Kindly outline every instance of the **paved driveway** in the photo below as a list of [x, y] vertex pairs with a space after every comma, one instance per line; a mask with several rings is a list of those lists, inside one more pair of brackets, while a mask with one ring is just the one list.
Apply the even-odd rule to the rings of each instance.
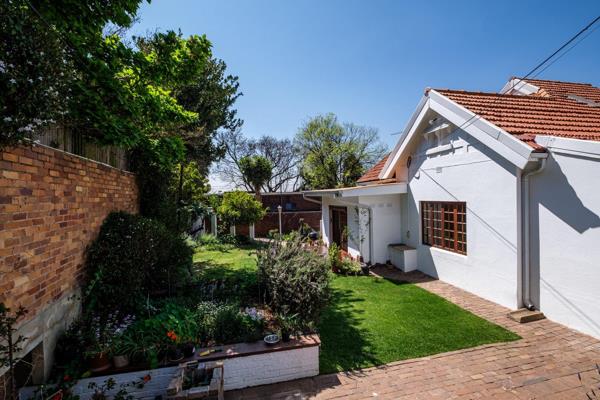
[[431, 279], [419, 273], [404, 274], [380, 267], [375, 273], [390, 278], [409, 280], [488, 320], [505, 327], [519, 334], [524, 339], [508, 343], [487, 345], [421, 358], [401, 361], [359, 371], [326, 375], [226, 393], [226, 399], [254, 400], [259, 399], [419, 399], [425, 400], [446, 399], [583, 399], [596, 399], [591, 391], [593, 387], [600, 398], [600, 371], [597, 366], [600, 362], [600, 341], [548, 320], [519, 324], [507, 318], [508, 309], [478, 297], [441, 281]]

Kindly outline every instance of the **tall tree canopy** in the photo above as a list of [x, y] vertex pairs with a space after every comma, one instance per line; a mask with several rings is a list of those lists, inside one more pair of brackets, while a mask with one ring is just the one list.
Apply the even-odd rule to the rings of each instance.
[[281, 139], [266, 135], [257, 139], [253, 139], [244, 137], [241, 130], [223, 132], [219, 138], [219, 142], [223, 143], [225, 150], [225, 156], [217, 165], [216, 172], [222, 180], [236, 187], [253, 190], [251, 183], [247, 181], [242, 171], [240, 162], [244, 157], [253, 156], [262, 156], [270, 162], [272, 167], [270, 178], [262, 186], [265, 192], [291, 191], [299, 188], [300, 175], [299, 171], [300, 159], [299, 155], [295, 149], [291, 140], [285, 138]]
[[251, 156], [245, 156], [240, 161], [240, 169], [244, 177], [244, 181], [248, 183], [251, 187], [251, 190], [258, 196], [266, 182], [269, 180], [272, 174], [272, 165], [270, 161], [262, 156], [255, 155]]
[[361, 175], [384, 156], [387, 150], [385, 145], [381, 143], [376, 129], [357, 125], [350, 123], [340, 123], [334, 114], [327, 114], [314, 117], [307, 121], [300, 129], [296, 136], [295, 141], [296, 148], [302, 159], [301, 173], [306, 188], [319, 189], [353, 186]]
[[240, 95], [237, 77], [227, 74], [225, 62], [211, 57], [211, 44], [205, 36], [194, 35], [186, 38], [178, 31], [156, 32], [145, 37], [124, 38], [124, 33], [134, 23], [141, 0], [12, 0], [0, 2], [0, 93], [0, 147], [19, 143], [26, 139], [34, 139], [47, 125], [60, 124], [83, 134], [86, 139], [131, 150], [132, 165], [137, 174], [141, 197], [141, 213], [168, 223], [178, 219], [180, 209], [197, 200], [208, 188], [205, 177], [211, 163], [220, 158], [225, 150], [213, 140], [218, 130], [237, 130], [242, 123], [232, 105]]
[[[102, 143], [132, 148], [149, 137], [160, 137], [177, 127], [192, 123], [198, 119], [198, 113], [183, 108], [174, 95], [174, 89], [181, 84], [189, 83], [203, 71], [211, 55], [211, 43], [203, 36], [192, 36], [186, 39], [176, 32], [156, 33], [147, 41], [135, 39], [136, 46], [127, 46], [117, 34], [107, 34], [104, 29], [109, 24], [114, 27], [129, 27], [134, 19], [141, 0], [94, 0], [82, 2], [71, 0], [4, 1], [0, 6], [0, 28], [2, 36], [0, 47], [0, 89], [4, 95], [0, 101], [0, 141], [3, 145], [16, 143], [27, 137], [31, 138], [45, 125], [57, 122], [74, 127]], [[153, 46], [144, 46], [149, 41]]]

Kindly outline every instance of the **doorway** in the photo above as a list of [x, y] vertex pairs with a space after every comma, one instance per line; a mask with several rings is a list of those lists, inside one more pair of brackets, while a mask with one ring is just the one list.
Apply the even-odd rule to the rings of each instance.
[[338, 206], [330, 206], [330, 217], [331, 235], [332, 241], [338, 245], [341, 250], [348, 251], [347, 223], [347, 208]]

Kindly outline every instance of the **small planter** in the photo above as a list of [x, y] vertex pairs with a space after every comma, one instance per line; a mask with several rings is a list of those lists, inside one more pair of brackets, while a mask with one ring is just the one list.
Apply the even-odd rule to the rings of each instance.
[[117, 355], [113, 356], [113, 364], [115, 368], [122, 368], [127, 366], [131, 363], [130, 362], [129, 356], [125, 355]]
[[195, 354], [196, 350], [195, 345], [192, 343], [186, 343], [181, 346], [181, 350], [183, 354], [184, 357], [187, 358], [191, 357]]
[[106, 353], [102, 352], [103, 353], [98, 353], [90, 357], [89, 357], [88, 361], [91, 372], [99, 372], [107, 370], [111, 367], [111, 363], [109, 358]]
[[184, 354], [179, 348], [175, 347], [168, 351], [168, 361], [171, 362], [177, 362], [183, 360], [184, 356]]
[[291, 332], [288, 330], [281, 329], [281, 340], [284, 342], [289, 342], [291, 339]]

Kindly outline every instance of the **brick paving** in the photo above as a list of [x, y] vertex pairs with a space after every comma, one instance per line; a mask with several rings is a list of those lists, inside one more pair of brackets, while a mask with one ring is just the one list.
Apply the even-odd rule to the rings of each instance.
[[412, 282], [427, 290], [443, 297], [469, 311], [519, 334], [523, 339], [511, 342], [486, 345], [415, 359], [405, 360], [367, 369], [327, 375], [230, 392], [225, 395], [227, 400], [286, 399], [414, 399], [418, 400], [465, 399], [585, 399], [596, 399], [590, 390], [600, 385], [600, 373], [596, 369], [600, 361], [600, 341], [547, 319], [526, 324], [520, 324], [507, 318], [508, 309], [438, 280], [434, 280], [418, 272], [406, 274], [382, 266], [373, 270], [375, 274], [389, 278]]

